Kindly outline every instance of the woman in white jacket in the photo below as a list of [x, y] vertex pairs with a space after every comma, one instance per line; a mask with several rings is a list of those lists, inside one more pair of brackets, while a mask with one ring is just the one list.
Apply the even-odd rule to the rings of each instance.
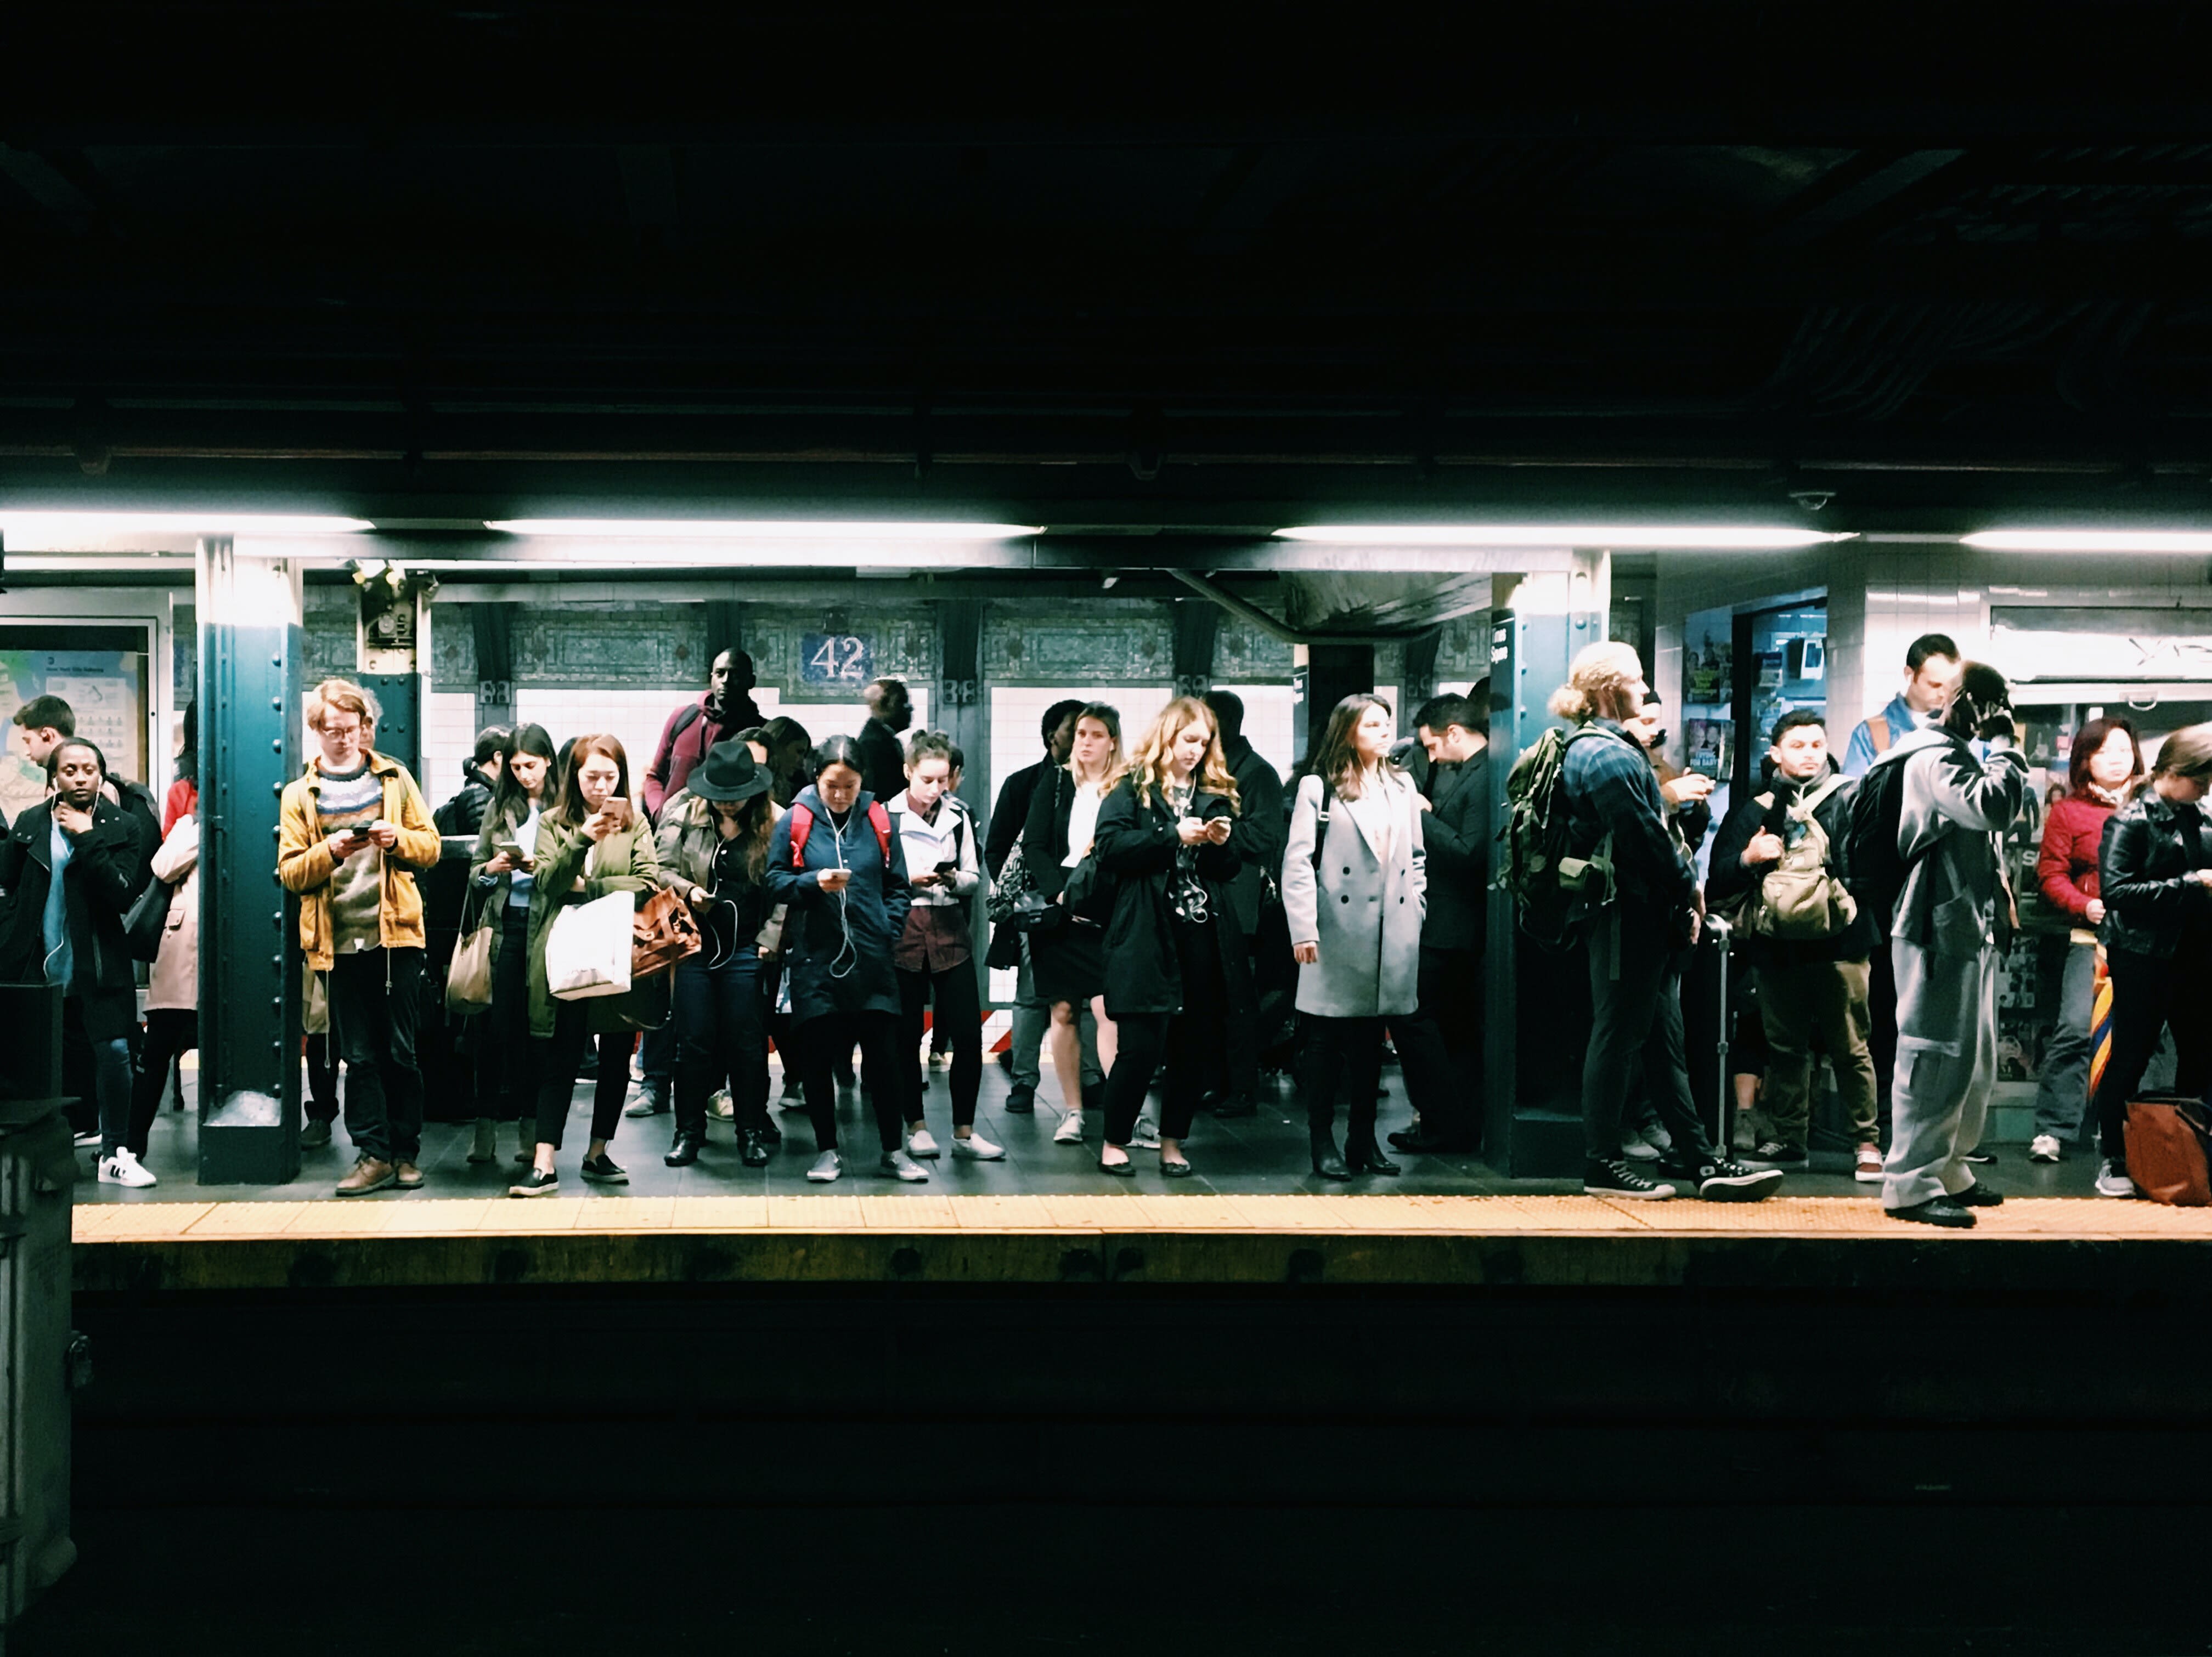
[[936, 1157], [939, 1150], [923, 1118], [927, 1089], [920, 1059], [926, 1006], [933, 1009], [933, 1028], [945, 1037], [950, 1053], [954, 1156], [985, 1161], [1002, 1160], [1004, 1150], [975, 1131], [975, 1122], [982, 1065], [979, 983], [973, 950], [969, 903], [981, 883], [974, 827], [960, 801], [950, 792], [952, 744], [943, 732], [918, 732], [908, 744], [905, 768], [908, 786], [888, 807], [905, 859], [914, 896], [892, 955], [902, 999], [901, 1059], [910, 1069], [905, 1079], [908, 1095], [907, 1150], [913, 1157]]
[[[1421, 801], [1409, 780], [1388, 758], [1393, 738], [1393, 711], [1381, 697], [1356, 694], [1338, 703], [1296, 795], [1280, 882], [1299, 974], [1295, 1004], [1307, 1027], [1300, 1086], [1308, 1116], [1313, 1170], [1326, 1180], [1344, 1181], [1358, 1173], [1395, 1175], [1401, 1170], [1381, 1153], [1376, 1136], [1376, 1102], [1386, 1020], [1411, 1016], [1416, 1006], [1425, 886]], [[1334, 1137], [1334, 1104], [1340, 1090], [1351, 1098], [1346, 1146], [1340, 1157]]]
[[159, 950], [150, 971], [147, 1001], [146, 1038], [140, 1053], [125, 1147], [115, 1159], [114, 1182], [137, 1187], [153, 1186], [156, 1178], [143, 1166], [152, 1128], [177, 1059], [198, 1047], [198, 929], [197, 792], [193, 792], [191, 810], [178, 818], [149, 865], [154, 880], [170, 885], [171, 895]]

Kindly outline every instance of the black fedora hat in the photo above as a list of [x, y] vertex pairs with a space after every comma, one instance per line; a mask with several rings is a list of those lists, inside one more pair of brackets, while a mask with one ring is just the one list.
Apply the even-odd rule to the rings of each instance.
[[770, 786], [769, 775], [756, 763], [745, 742], [733, 738], [717, 743], [689, 775], [685, 789], [695, 797], [713, 803], [736, 804], [767, 792]]

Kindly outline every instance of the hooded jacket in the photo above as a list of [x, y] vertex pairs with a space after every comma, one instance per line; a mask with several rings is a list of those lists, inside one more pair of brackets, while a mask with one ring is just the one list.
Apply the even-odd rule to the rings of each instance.
[[1942, 728], [1922, 728], [1904, 736], [1875, 763], [1864, 786], [1874, 786], [1874, 773], [1892, 764], [1905, 767], [1899, 821], [1899, 853], [1911, 865], [1897, 907], [1892, 935], [1933, 955], [1971, 957], [2008, 932], [2010, 904], [2002, 856], [2002, 839], [2027, 802], [2027, 774], [2025, 760], [2014, 747], [2002, 744], [1978, 760], [1967, 740]]
[[[793, 1020], [800, 1025], [828, 1014], [901, 1013], [903, 1005], [892, 955], [912, 901], [899, 834], [889, 833], [889, 865], [868, 820], [873, 796], [862, 788], [840, 830], [815, 786], [804, 790], [772, 833], [766, 875], [770, 901], [788, 906], [783, 940]], [[841, 895], [823, 890], [817, 877], [823, 870], [848, 868], [854, 877]], [[811, 816], [811, 828], [793, 866], [793, 819], [802, 808]]]

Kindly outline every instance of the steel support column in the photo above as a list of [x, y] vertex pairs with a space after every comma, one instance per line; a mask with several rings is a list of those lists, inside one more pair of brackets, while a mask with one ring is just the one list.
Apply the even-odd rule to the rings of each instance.
[[295, 948], [298, 903], [283, 890], [275, 876], [281, 790], [299, 771], [303, 644], [301, 574], [291, 561], [240, 557], [228, 537], [203, 539], [198, 548], [200, 856], [199, 1181], [280, 1185], [298, 1174], [301, 975]]
[[[964, 761], [961, 798], [969, 810], [971, 825], [986, 833], [989, 810], [991, 718], [980, 665], [984, 604], [978, 600], [940, 600], [936, 605], [939, 640], [939, 673], [934, 722], [962, 751]], [[982, 997], [988, 998], [988, 974], [982, 963], [990, 932], [982, 901], [969, 904], [975, 968]], [[982, 862], [981, 844], [977, 846], [977, 860]]]
[[[1590, 1011], [1584, 956], [1578, 948], [1554, 955], [1526, 944], [1511, 901], [1500, 892], [1489, 905], [1486, 974], [1486, 1161], [1514, 1179], [1578, 1176], [1583, 1163], [1580, 1064], [1589, 1041]], [[1492, 654], [1490, 747], [1493, 836], [1504, 825], [1507, 781], [1516, 759], [1556, 721], [1547, 706], [1577, 652], [1607, 635], [1610, 558], [1601, 553], [1578, 556], [1571, 573], [1498, 580]]]

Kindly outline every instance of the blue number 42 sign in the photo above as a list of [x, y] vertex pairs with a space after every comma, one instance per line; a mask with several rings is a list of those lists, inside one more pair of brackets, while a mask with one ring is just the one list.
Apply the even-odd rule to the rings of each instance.
[[865, 685], [876, 678], [872, 638], [861, 634], [805, 634], [802, 635], [801, 682], [809, 685]]

